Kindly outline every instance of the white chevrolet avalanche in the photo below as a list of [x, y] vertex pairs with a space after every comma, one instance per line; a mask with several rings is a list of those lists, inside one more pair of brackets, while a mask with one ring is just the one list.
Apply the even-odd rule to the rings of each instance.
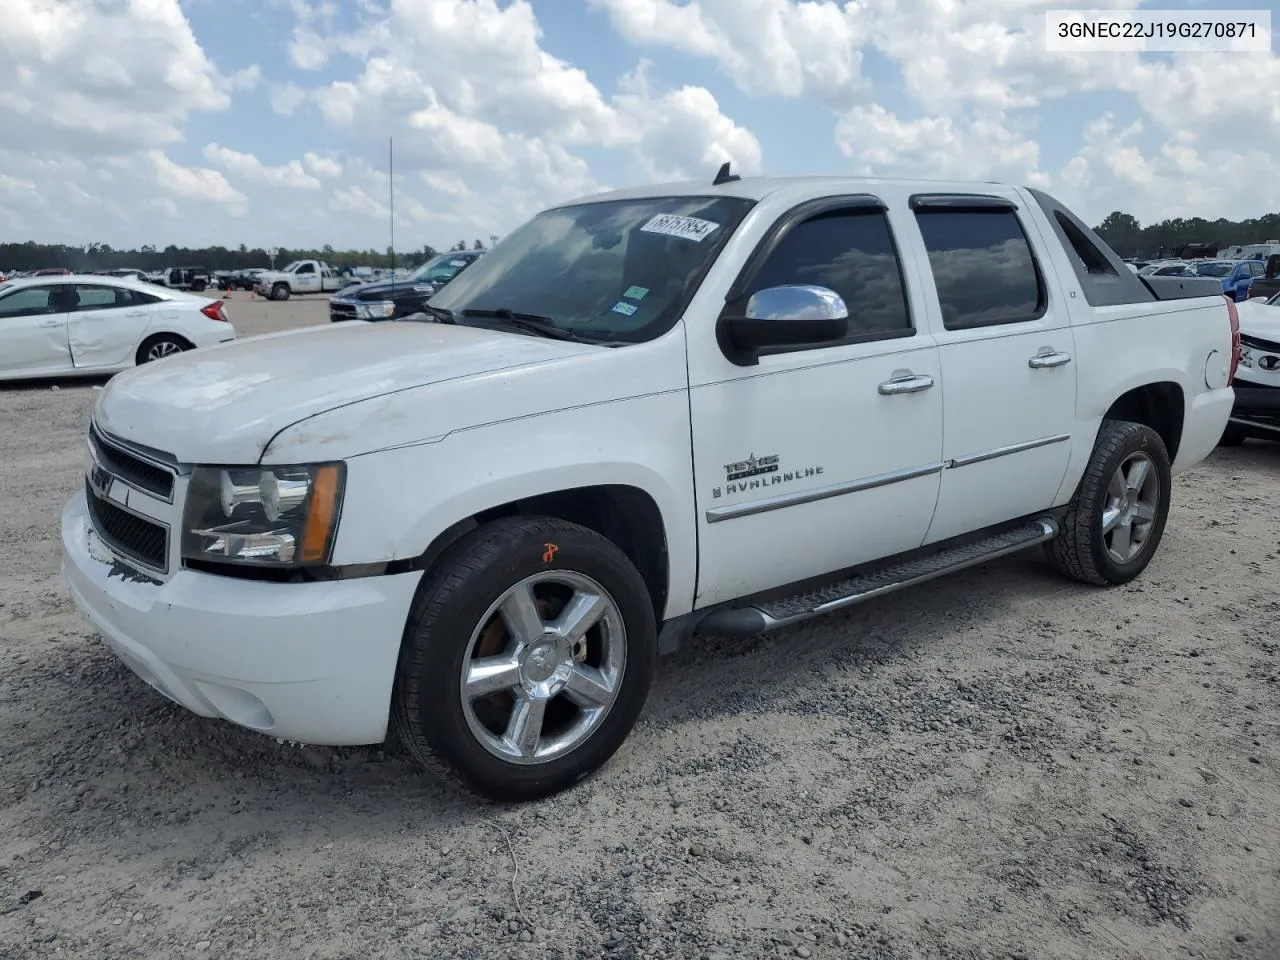
[[1225, 431], [1239, 349], [1235, 312], [1215, 279], [1138, 277], [1071, 212], [1041, 191], [1007, 185], [833, 178], [740, 179], [723, 170], [713, 181], [630, 189], [565, 204], [535, 216], [429, 301], [424, 315], [380, 324], [328, 324], [202, 350], [117, 376], [100, 395], [89, 424], [85, 483], [63, 512], [64, 567], [75, 601], [131, 670], [188, 710], [290, 740], [332, 745], [380, 743], [393, 731], [418, 761], [490, 798], [529, 799], [564, 789], [604, 764], [628, 735], [646, 699], [658, 654], [700, 635], [754, 636], [1001, 555], [1038, 546], [1063, 574], [1104, 588], [1136, 578], [1157, 553], [1177, 475], [1206, 457]]

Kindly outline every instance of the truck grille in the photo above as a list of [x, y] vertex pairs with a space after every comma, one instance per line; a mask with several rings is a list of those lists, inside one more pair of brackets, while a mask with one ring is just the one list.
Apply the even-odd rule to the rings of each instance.
[[90, 424], [89, 442], [99, 463], [111, 473], [130, 485], [171, 502], [173, 495], [174, 473], [145, 460], [105, 436], [94, 424]]
[[154, 570], [167, 573], [167, 529], [163, 526], [140, 517], [99, 496], [86, 479], [86, 495], [90, 518], [99, 537], [114, 551]]
[[345, 321], [356, 319], [356, 310], [355, 305], [350, 303], [336, 302], [331, 300], [329, 304], [329, 313], [331, 322]]
[[1242, 345], [1258, 350], [1280, 353], [1280, 343], [1270, 341], [1260, 338], [1247, 335], [1241, 335], [1241, 341]]

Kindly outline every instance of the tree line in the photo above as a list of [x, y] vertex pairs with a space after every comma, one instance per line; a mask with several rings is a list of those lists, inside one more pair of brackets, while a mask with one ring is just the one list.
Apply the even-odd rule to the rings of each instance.
[[[152, 271], [174, 266], [198, 266], [213, 270], [231, 270], [272, 266], [272, 258], [265, 248], [212, 246], [204, 248], [143, 246], [136, 249], [114, 249], [109, 244], [95, 243], [79, 246], [26, 243], [0, 243], [0, 271], [26, 271], [60, 266], [77, 272], [130, 268]], [[1123, 257], [1176, 256], [1192, 244], [1213, 251], [1235, 244], [1249, 244], [1280, 240], [1280, 212], [1240, 221], [1174, 218], [1143, 226], [1130, 214], [1114, 210], [1094, 230]], [[428, 245], [410, 251], [374, 250], [336, 250], [328, 244], [319, 249], [278, 249], [273, 263], [277, 268], [297, 259], [321, 259], [336, 268], [363, 266], [382, 268], [417, 265], [440, 252]], [[465, 240], [458, 240], [447, 252], [469, 249]], [[476, 238], [470, 249], [486, 249], [486, 244]], [[490, 243], [496, 243], [498, 236], [490, 236]]]
[[1280, 241], [1280, 213], [1271, 213], [1258, 218], [1235, 221], [1224, 219], [1183, 218], [1169, 219], [1144, 226], [1130, 214], [1114, 211], [1095, 230], [1121, 257], [1175, 257], [1186, 248], [1196, 245], [1215, 252], [1230, 246]]
[[[237, 249], [219, 246], [194, 248], [172, 245], [160, 248], [147, 244], [136, 249], [116, 249], [105, 243], [92, 243], [79, 247], [29, 242], [0, 244], [0, 271], [28, 271], [46, 268], [64, 268], [77, 272], [133, 268], [148, 271], [177, 266], [203, 267], [212, 270], [232, 270], [272, 266], [273, 260], [267, 248], [250, 248], [242, 243]], [[394, 266], [414, 267], [441, 252], [428, 245], [412, 250], [335, 250], [330, 244], [318, 249], [277, 249], [273, 263], [279, 269], [293, 260], [316, 259], [325, 261], [335, 268], [363, 266], [382, 268]], [[470, 246], [460, 239], [447, 252], [487, 248], [479, 238]]]

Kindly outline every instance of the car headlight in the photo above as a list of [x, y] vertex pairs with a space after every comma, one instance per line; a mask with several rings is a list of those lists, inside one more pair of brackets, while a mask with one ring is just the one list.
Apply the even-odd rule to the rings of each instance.
[[361, 319], [374, 319], [391, 317], [395, 310], [395, 303], [388, 301], [380, 302], [365, 302], [356, 304], [356, 318]]
[[183, 525], [182, 559], [277, 567], [295, 567], [326, 564], [330, 557], [344, 492], [345, 465], [341, 462], [311, 465], [231, 468], [195, 467], [188, 486]]

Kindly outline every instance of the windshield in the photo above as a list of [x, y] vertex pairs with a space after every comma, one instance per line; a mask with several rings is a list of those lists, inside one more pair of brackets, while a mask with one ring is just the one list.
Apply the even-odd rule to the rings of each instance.
[[449, 281], [464, 268], [469, 264], [470, 260], [457, 254], [440, 254], [427, 261], [409, 275], [408, 279], [415, 282], [440, 281]]
[[293, 261], [283, 268], [282, 272], [286, 272], [286, 273], [295, 271], [295, 269], [301, 265], [302, 261]]
[[683, 196], [583, 203], [545, 211], [524, 224], [430, 299], [431, 306], [451, 311], [461, 324], [469, 322], [464, 310], [505, 310], [544, 317], [560, 329], [609, 341], [636, 342], [652, 339], [670, 329], [727, 240], [754, 202], [743, 198]]
[[1194, 265], [1193, 270], [1197, 275], [1204, 277], [1214, 277], [1219, 278], [1228, 276], [1233, 272], [1234, 265], [1228, 262], [1209, 262]]

